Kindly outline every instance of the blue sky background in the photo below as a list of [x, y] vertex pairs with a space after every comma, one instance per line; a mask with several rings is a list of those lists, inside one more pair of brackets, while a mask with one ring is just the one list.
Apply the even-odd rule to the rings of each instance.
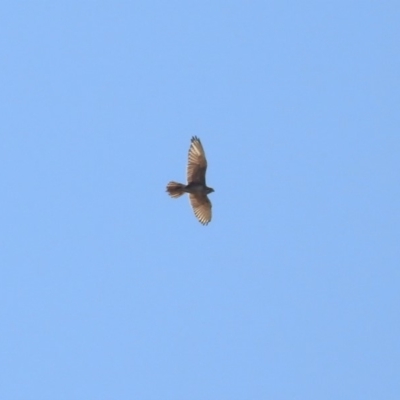
[[[0, 167], [1, 186], [0, 207], [0, 399], [185, 399], [308, 399], [399, 399], [400, 386], [400, 179], [400, 3], [396, 1], [275, 2], [261, 1], [143, 1], [139, 2], [4, 2], [0, 7], [0, 98], [1, 120]], [[197, 222], [186, 198], [171, 200], [164, 191], [168, 180], [185, 181], [187, 154], [192, 134], [201, 137], [209, 162], [207, 182], [213, 188], [213, 221], [205, 228]]]

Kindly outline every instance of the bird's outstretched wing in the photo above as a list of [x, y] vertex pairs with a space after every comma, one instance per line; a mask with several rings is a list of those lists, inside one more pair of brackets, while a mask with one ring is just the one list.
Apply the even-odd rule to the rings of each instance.
[[189, 196], [192, 207], [195, 215], [201, 224], [206, 225], [211, 221], [212, 214], [211, 211], [212, 205], [207, 195], [201, 194], [190, 194]]
[[187, 179], [188, 183], [194, 182], [199, 183], [205, 184], [205, 177], [207, 166], [207, 162], [204, 150], [199, 138], [195, 136], [191, 138], [191, 145], [189, 150], [187, 172]]

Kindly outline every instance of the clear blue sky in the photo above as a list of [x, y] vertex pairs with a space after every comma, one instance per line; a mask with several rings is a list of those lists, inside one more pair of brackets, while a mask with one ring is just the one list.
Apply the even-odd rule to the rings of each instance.
[[[0, 195], [0, 398], [6, 400], [136, 399], [145, 400], [277, 400], [400, 399], [400, 3], [396, 1], [287, 1], [242, 1], [36, 2], [3, 3], [0, 7], [1, 90]], [[213, 187], [213, 221], [205, 228], [196, 221], [187, 198], [170, 199], [164, 191], [168, 180], [185, 181], [187, 154], [192, 134], [201, 137], [209, 161], [207, 183]]]

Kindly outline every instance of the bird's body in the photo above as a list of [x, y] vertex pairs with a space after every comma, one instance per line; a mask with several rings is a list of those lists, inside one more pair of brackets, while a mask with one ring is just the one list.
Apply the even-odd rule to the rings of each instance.
[[185, 192], [195, 194], [203, 194], [205, 191], [207, 195], [213, 191], [211, 188], [209, 188], [203, 184], [195, 182], [192, 182], [185, 186]]
[[186, 193], [188, 193], [191, 204], [195, 214], [198, 219], [203, 225], [207, 225], [211, 220], [211, 203], [207, 196], [215, 190], [206, 186], [205, 176], [207, 167], [207, 163], [204, 150], [200, 141], [195, 135], [191, 140], [191, 145], [189, 151], [189, 157], [187, 169], [187, 185], [186, 185], [172, 181], [167, 184], [167, 191], [172, 198], [177, 198]]

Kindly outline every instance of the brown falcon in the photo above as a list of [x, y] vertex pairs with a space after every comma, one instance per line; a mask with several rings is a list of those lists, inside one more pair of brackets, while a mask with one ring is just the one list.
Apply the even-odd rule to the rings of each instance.
[[212, 206], [207, 194], [214, 192], [214, 189], [207, 187], [205, 177], [207, 166], [207, 162], [204, 150], [199, 138], [195, 136], [191, 140], [191, 145], [189, 150], [187, 172], [187, 185], [186, 185], [172, 181], [168, 183], [166, 190], [171, 197], [177, 198], [187, 192], [189, 195], [190, 202], [196, 217], [203, 225], [207, 225], [211, 220], [211, 210]]

